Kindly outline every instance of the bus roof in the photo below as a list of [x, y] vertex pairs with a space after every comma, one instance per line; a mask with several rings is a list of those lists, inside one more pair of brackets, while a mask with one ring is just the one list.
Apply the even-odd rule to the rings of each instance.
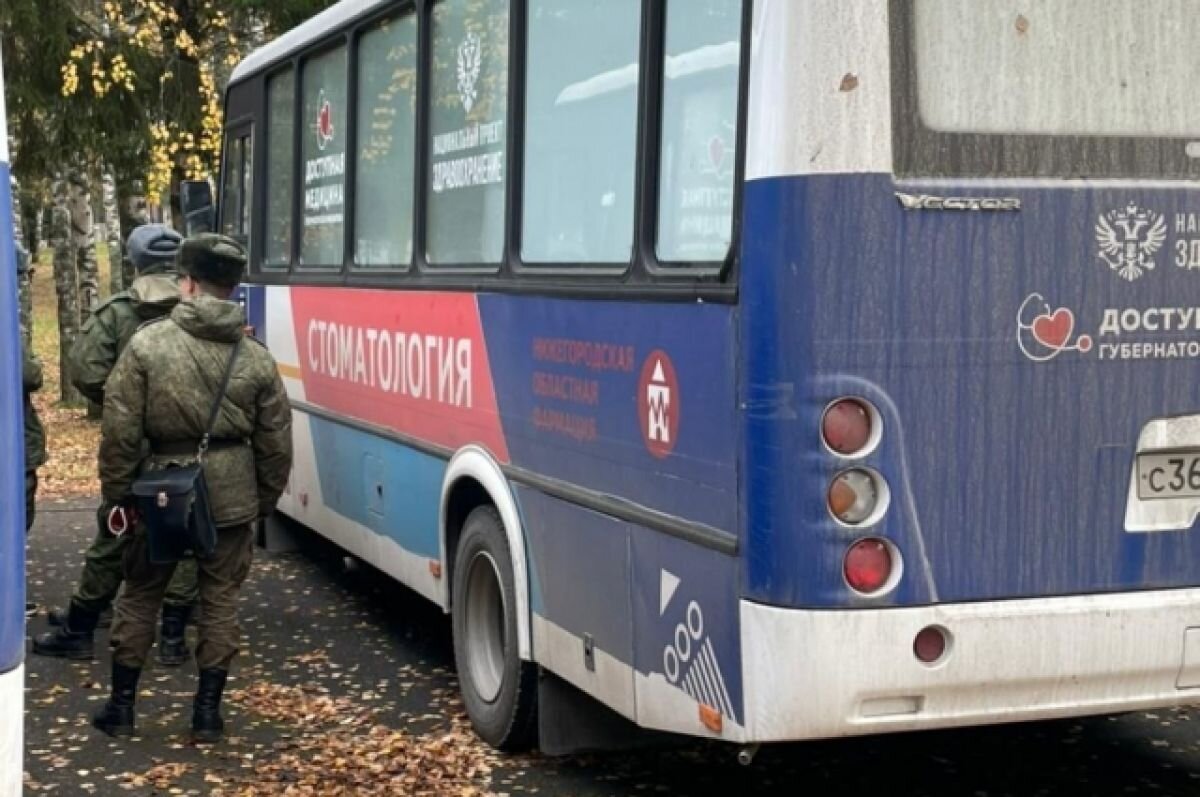
[[230, 85], [234, 84], [278, 61], [288, 57], [303, 49], [308, 45], [325, 37], [328, 33], [361, 16], [386, 4], [390, 0], [342, 0], [252, 53], [237, 66], [230, 79]]

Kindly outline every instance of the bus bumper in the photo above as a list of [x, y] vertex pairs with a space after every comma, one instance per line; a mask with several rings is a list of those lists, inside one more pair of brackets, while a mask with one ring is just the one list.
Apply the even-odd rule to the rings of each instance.
[[[844, 610], [796, 610], [776, 608], [743, 601], [740, 609], [745, 696], [745, 739], [759, 742], [809, 739], [1110, 713], [1200, 701], [1200, 589], [1177, 590], [900, 608]], [[948, 651], [933, 665], [922, 664], [913, 653], [914, 637], [930, 624], [949, 631]]]
[[20, 797], [23, 789], [23, 758], [24, 742], [23, 738], [24, 696], [24, 668], [22, 664], [11, 671], [0, 674], [0, 755], [0, 797]]

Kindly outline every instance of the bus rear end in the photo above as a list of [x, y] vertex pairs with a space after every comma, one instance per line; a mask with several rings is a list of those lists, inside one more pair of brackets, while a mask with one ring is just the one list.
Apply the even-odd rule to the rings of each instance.
[[1128, 0], [841, 2], [764, 0], [755, 5], [741, 283], [744, 492], [741, 628], [747, 738], [761, 742], [1123, 711], [1200, 700], [1200, 334], [1200, 62], [1200, 20], [1182, 0], [1145, 5]]
[[24, 468], [23, 425], [20, 362], [21, 358], [17, 302], [16, 266], [11, 213], [12, 207], [4, 100], [2, 56], [0, 52], [0, 362], [3, 372], [0, 376], [0, 457], [0, 570], [0, 675], [0, 797], [21, 795], [23, 771], [23, 747], [24, 561]]

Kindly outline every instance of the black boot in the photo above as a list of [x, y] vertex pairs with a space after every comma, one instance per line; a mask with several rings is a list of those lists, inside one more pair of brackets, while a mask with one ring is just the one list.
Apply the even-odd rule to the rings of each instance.
[[89, 660], [94, 658], [94, 632], [98, 619], [98, 614], [78, 608], [73, 602], [67, 613], [66, 622], [51, 632], [38, 635], [33, 641], [33, 652], [38, 655], [81, 660]]
[[94, 727], [114, 737], [126, 738], [135, 734], [134, 705], [141, 669], [122, 665], [114, 661], [112, 665], [112, 693], [105, 705], [94, 714], [92, 723]]
[[[69, 610], [60, 608], [52, 608], [47, 613], [47, 621], [50, 626], [55, 627], [60, 627], [66, 625]], [[98, 621], [96, 627], [98, 629], [106, 629], [110, 627], [113, 619], [113, 612], [111, 606], [100, 612]]]
[[167, 666], [179, 666], [189, 659], [190, 653], [185, 640], [185, 631], [188, 617], [192, 607], [164, 604], [162, 610], [162, 616], [157, 658], [160, 663]]
[[211, 744], [222, 740], [224, 724], [220, 714], [220, 705], [228, 674], [227, 670], [216, 668], [208, 668], [199, 670], [199, 684], [194, 703], [192, 725], [192, 739], [195, 744]]

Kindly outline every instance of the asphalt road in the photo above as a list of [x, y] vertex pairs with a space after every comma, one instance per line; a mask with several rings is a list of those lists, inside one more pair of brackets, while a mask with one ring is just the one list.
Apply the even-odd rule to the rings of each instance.
[[[313, 539], [300, 554], [260, 555], [243, 595], [242, 623], [249, 644], [229, 686], [243, 696], [225, 711], [231, 739], [215, 748], [197, 749], [185, 740], [195, 673], [190, 665], [174, 670], [155, 666], [145, 673], [139, 705], [140, 737], [119, 743], [92, 730], [87, 719], [107, 694], [107, 631], [97, 637], [99, 659], [91, 664], [27, 656], [26, 793], [72, 795], [184, 794], [300, 794], [369, 793], [384, 758], [412, 757], [412, 794], [468, 794], [470, 782], [485, 793], [561, 795], [761, 795], [998, 797], [1008, 795], [1200, 795], [1200, 711], [1176, 710], [1059, 722], [767, 747], [749, 768], [737, 765], [730, 748], [695, 743], [676, 750], [561, 758], [492, 756], [461, 730], [448, 622], [437, 609], [367, 567], [346, 567], [340, 552]], [[30, 598], [44, 605], [62, 605], [77, 577], [94, 517], [89, 503], [43, 506], [29, 544]], [[451, 771], [468, 773], [467, 781], [439, 780], [434, 760], [447, 759]], [[44, 615], [29, 621], [30, 634], [45, 630]]]

